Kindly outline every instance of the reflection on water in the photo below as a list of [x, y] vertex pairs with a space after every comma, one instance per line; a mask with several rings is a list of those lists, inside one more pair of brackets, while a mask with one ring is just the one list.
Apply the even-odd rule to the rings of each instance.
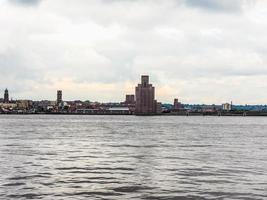
[[146, 117], [124, 116], [50, 116], [46, 115], [30, 116], [2, 116], [0, 118], [0, 199], [118, 199], [183, 199], [267, 199], [267, 118], [247, 117]]

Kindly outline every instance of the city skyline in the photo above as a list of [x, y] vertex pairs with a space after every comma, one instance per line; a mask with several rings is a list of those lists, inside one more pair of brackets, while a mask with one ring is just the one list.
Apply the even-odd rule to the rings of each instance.
[[136, 83], [140, 74], [150, 74], [153, 83], [157, 88], [156, 96], [159, 101], [172, 103], [174, 97], [179, 97], [182, 102], [191, 103], [219, 104], [232, 101], [237, 104], [267, 104], [267, 85], [266, 80], [267, 76], [266, 42], [267, 14], [267, 2], [255, 0], [202, 0], [173, 0], [167, 1], [153, 0], [141, 1], [99, 0], [85, 1], [19, 0], [0, 0], [0, 25], [1, 29], [0, 38], [0, 79], [1, 91], [8, 87], [10, 91], [10, 98], [17, 99], [31, 98], [35, 100], [48, 99], [54, 99], [54, 91], [60, 89], [64, 91], [65, 98], [69, 100], [79, 99], [106, 102], [124, 100], [124, 93], [131, 93]]
[[[231, 108], [233, 104], [233, 101], [227, 102], [227, 101], [219, 103], [209, 103], [211, 104], [206, 103], [194, 102], [195, 103], [184, 102], [180, 102], [181, 98], [173, 97], [173, 101], [171, 102], [159, 102], [154, 98], [156, 97], [155, 88], [149, 81], [150, 79], [149, 75], [141, 75], [141, 85], [139, 82], [137, 85], [134, 89], [135, 90], [128, 92], [130, 93], [124, 93], [124, 99], [123, 99], [119, 101], [114, 101], [102, 102], [98, 100], [74, 98], [75, 99], [63, 99], [63, 90], [56, 90], [56, 95], [52, 98], [46, 98], [35, 100], [37, 99], [25, 98], [10, 98], [9, 91], [7, 87], [4, 91], [3, 99], [0, 95], [0, 100], [4, 103], [9, 103], [13, 101], [27, 100], [34, 101], [54, 101], [56, 105], [61, 106], [59, 105], [63, 105], [64, 102], [77, 101], [86, 101], [102, 103], [121, 103], [125, 102], [127, 104], [135, 104], [135, 102], [140, 105], [136, 106], [141, 109], [142, 105], [140, 104], [149, 104], [150, 109], [154, 110], [151, 112], [157, 112], [157, 107], [162, 105], [162, 103], [165, 104], [173, 104], [173, 108], [178, 110], [181, 108], [182, 104], [187, 105], [222, 105], [222, 108], [227, 107]], [[240, 106], [259, 105], [263, 106], [267, 105], [267, 103], [263, 104], [250, 104], [246, 103], [244, 104], [237, 104], [235, 105]], [[147, 97], [143, 96], [148, 96], [148, 99]], [[141, 113], [143, 112], [138, 111]], [[146, 107], [145, 110], [147, 109]], [[152, 111], [147, 111], [150, 112]]]

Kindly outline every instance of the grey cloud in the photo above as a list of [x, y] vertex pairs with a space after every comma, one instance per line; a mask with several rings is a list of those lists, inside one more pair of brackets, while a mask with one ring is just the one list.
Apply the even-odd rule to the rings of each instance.
[[[20, 82], [22, 82], [26, 80], [38, 81], [42, 82], [42, 70], [35, 67], [36, 62], [30, 59], [30, 61], [25, 54], [19, 50], [12, 49], [8, 49], [5, 53], [0, 54], [0, 66], [1, 76], [0, 74], [1, 79], [5, 79], [5, 78], [9, 79], [11, 77], [16, 80]], [[7, 82], [7, 84], [13, 84], [13, 80], [9, 81], [11, 82]], [[33, 56], [31, 55], [27, 55], [31, 57]]]
[[41, 1], [42, 0], [9, 0], [9, 2], [20, 5], [30, 6], [34, 5], [38, 5]]
[[188, 6], [200, 8], [209, 10], [214, 11], [228, 11], [230, 12], [235, 11], [239, 11], [242, 9], [242, 5], [248, 1], [240, 0], [202, 0], [185, 0], [185, 4]]

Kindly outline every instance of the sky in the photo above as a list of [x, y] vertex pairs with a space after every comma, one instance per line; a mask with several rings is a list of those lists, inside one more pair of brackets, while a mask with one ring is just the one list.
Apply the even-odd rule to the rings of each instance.
[[135, 87], [139, 81], [142, 74], [150, 75], [150, 81], [156, 88], [156, 97], [159, 101], [172, 103], [174, 98], [178, 98], [183, 103], [194, 103], [219, 104], [232, 101], [236, 104], [267, 104], [267, 1], [259, 0], [0, 0], [0, 96], [3, 96], [5, 87], [9, 89], [10, 96], [14, 99], [31, 99], [36, 100], [45, 99], [56, 100], [56, 90], [63, 90], [63, 100], [87, 100], [105, 102], [123, 101], [125, 94], [134, 93]]

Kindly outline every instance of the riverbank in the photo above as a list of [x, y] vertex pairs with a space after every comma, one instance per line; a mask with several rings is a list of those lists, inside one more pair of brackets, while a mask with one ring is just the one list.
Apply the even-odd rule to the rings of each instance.
[[[220, 111], [208, 112], [196, 112], [190, 111], [192, 112], [185, 111], [181, 111], [179, 112], [171, 112], [158, 114], [152, 115], [136, 115], [138, 116], [258, 116], [267, 117], [267, 111], [234, 111], [224, 112]], [[76, 113], [56, 112], [34, 112], [36, 113], [28, 112], [9, 112], [7, 113], [0, 113], [0, 115], [135, 115], [133, 112], [129, 112], [125, 113], [116, 112], [112, 113], [113, 112], [108, 112], [102, 113], [104, 112], [98, 113]]]

